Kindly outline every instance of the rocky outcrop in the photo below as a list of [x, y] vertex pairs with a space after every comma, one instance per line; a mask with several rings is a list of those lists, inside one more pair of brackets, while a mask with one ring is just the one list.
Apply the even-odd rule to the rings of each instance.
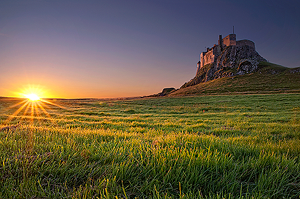
[[174, 88], [164, 88], [160, 93], [147, 96], [148, 97], [160, 97], [165, 96], [177, 90]]
[[192, 86], [204, 82], [206, 82], [211, 80], [230, 76], [241, 75], [254, 72], [258, 70], [258, 64], [261, 62], [266, 62], [266, 60], [258, 54], [252, 46], [246, 45], [239, 46], [233, 45], [234, 46], [229, 46], [224, 49], [221, 53], [215, 60], [213, 63], [206, 65], [199, 69], [195, 77], [188, 82], [184, 84], [181, 88]]
[[160, 96], [164, 96], [176, 90], [175, 88], [164, 88], [161, 93], [159, 93]]

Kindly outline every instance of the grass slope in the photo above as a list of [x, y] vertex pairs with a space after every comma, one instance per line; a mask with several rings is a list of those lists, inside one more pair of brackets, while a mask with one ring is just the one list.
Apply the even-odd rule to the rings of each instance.
[[284, 92], [300, 92], [300, 72], [293, 72], [298, 69], [291, 69], [278, 65], [266, 62], [259, 63], [259, 68], [258, 72], [249, 74], [236, 76], [232, 77], [226, 77], [214, 80], [188, 87], [179, 89], [168, 96], [180, 96], [184, 95], [205, 94], [219, 94], [242, 93], [255, 93]]
[[[51, 104], [43, 105], [48, 114], [40, 109], [30, 108], [26, 111], [22, 110], [17, 116], [11, 118], [9, 126], [21, 121], [21, 126], [0, 132], [0, 198], [163, 198], [299, 198], [300, 194], [300, 101], [300, 94], [273, 94], [271, 95], [233, 95], [129, 100], [119, 101], [75, 100], [64, 100], [50, 101], [66, 108], [60, 108]], [[0, 104], [0, 121], [3, 127], [5, 122], [22, 104], [12, 107], [18, 100], [1, 99]]]

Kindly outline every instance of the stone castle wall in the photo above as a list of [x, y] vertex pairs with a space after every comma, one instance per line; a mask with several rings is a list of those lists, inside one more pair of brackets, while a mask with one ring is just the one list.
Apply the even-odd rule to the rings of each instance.
[[212, 49], [210, 49], [206, 52], [201, 53], [201, 57], [200, 55], [201, 58], [200, 63], [201, 61], [200, 67], [202, 67], [207, 64], [213, 63], [215, 61], [216, 55], [217, 54], [216, 51], [217, 50], [214, 46]]
[[208, 64], [214, 62], [214, 58], [215, 56], [213, 52], [213, 49], [210, 50], [210, 51], [205, 54], [204, 60], [205, 64]]
[[210, 50], [209, 48], [207, 52], [202, 52], [200, 56], [200, 68], [207, 64], [209, 64], [215, 62], [217, 58], [220, 54], [221, 53], [221, 49], [219, 45], [214, 45]]

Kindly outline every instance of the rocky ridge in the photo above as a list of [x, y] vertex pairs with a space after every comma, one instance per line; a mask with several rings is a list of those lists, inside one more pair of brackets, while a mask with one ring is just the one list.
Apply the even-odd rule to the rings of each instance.
[[246, 45], [241, 46], [237, 46], [233, 45], [234, 46], [229, 46], [225, 48], [213, 63], [204, 66], [198, 70], [196, 76], [188, 82], [180, 87], [183, 88], [195, 85], [201, 83], [220, 78], [246, 74], [255, 72], [258, 70], [258, 66], [260, 62], [267, 62], [267, 60], [260, 56], [253, 47]]

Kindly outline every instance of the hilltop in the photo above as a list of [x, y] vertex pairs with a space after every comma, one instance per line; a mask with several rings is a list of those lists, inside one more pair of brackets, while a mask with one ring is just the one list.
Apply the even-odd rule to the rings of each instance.
[[289, 68], [267, 62], [259, 62], [256, 72], [246, 74], [220, 78], [196, 84], [196, 85], [184, 87], [183, 86], [179, 89], [169, 94], [168, 96], [193, 95], [198, 94], [226, 94], [249, 93], [283, 93], [300, 92], [300, 67], [296, 68]]

